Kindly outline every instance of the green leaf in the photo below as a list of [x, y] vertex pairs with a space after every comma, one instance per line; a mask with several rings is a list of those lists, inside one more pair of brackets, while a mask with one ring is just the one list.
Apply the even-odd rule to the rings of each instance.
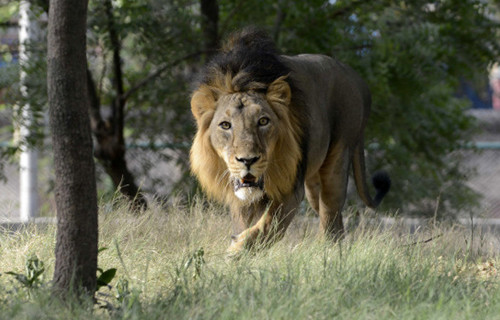
[[106, 286], [112, 281], [116, 274], [117, 269], [116, 268], [112, 268], [103, 272], [97, 279], [97, 290], [101, 287]]
[[31, 283], [27, 277], [25, 275], [17, 273], [11, 272], [10, 271], [5, 273], [14, 276], [16, 280], [20, 282], [23, 285], [28, 287], [32, 284]]
[[106, 250], [108, 250], [108, 248], [106, 247], [102, 247], [100, 248], [99, 248], [97, 253], [99, 254], [100, 253]]

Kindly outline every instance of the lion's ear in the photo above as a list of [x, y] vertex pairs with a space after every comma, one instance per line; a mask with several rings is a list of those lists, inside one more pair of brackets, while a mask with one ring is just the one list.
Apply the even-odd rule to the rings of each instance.
[[202, 87], [193, 93], [191, 100], [191, 110], [196, 120], [199, 124], [203, 116], [206, 112], [215, 110], [215, 99], [212, 93], [207, 89]]
[[268, 88], [266, 97], [267, 96], [268, 101], [280, 103], [288, 106], [291, 101], [291, 90], [289, 84], [285, 80], [287, 76], [282, 76], [272, 82]]

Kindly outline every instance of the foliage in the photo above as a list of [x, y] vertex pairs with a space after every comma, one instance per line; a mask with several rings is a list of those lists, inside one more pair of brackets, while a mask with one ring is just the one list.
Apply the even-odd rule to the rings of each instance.
[[[382, 1], [280, 1], [278, 10], [285, 12], [279, 33], [278, 43], [285, 53], [315, 52], [334, 56], [350, 65], [363, 76], [371, 88], [373, 99], [372, 113], [367, 128], [366, 141], [369, 151], [369, 172], [383, 168], [388, 170], [393, 180], [393, 190], [383, 202], [383, 208], [398, 208], [407, 213], [433, 214], [437, 199], [440, 198], [440, 215], [447, 216], [469, 208], [478, 198], [465, 184], [472, 171], [461, 166], [460, 155], [454, 152], [469, 139], [474, 127], [474, 121], [465, 112], [469, 105], [468, 101], [457, 97], [456, 93], [460, 79], [474, 79], [479, 74], [485, 74], [489, 63], [497, 59], [500, 51], [496, 38], [498, 23], [491, 19], [493, 12], [491, 7], [483, 1], [470, 0], [464, 1]], [[263, 12], [258, 9], [250, 19], [256, 24], [276, 27]], [[239, 11], [242, 15], [234, 18], [241, 22], [253, 7]]]
[[[39, 40], [25, 44], [26, 54], [30, 56], [30, 61], [21, 66], [19, 62], [19, 52], [15, 49], [14, 44], [9, 42], [0, 44], [0, 137], [1, 141], [0, 146], [0, 176], [3, 180], [3, 166], [8, 161], [13, 161], [18, 153], [20, 146], [25, 145], [41, 148], [46, 131], [44, 124], [44, 113], [47, 109], [46, 76], [46, 45], [43, 31]], [[9, 1], [5, 4], [0, 0], [0, 22], [6, 30], [14, 28], [19, 5], [19, 1]], [[24, 107], [29, 103], [32, 116], [30, 128], [31, 135], [22, 141], [19, 133], [19, 125], [27, 122], [23, 115]], [[21, 71], [31, 76], [25, 78], [24, 86], [31, 94], [27, 97], [23, 96], [21, 92], [20, 75]], [[39, 18], [44, 12], [39, 8], [32, 5], [34, 15]], [[42, 30], [47, 26], [42, 22], [40, 26]]]
[[[115, 268], [111, 268], [106, 270], [102, 270], [104, 269], [98, 267], [97, 270], [98, 274], [96, 284], [96, 291], [100, 291], [98, 290], [103, 287], [109, 286], [110, 283], [114, 278], [116, 274], [117, 269]], [[105, 247], [98, 249], [98, 253], [108, 249]]]
[[[462, 79], [472, 80], [486, 73], [488, 64], [497, 59], [500, 51], [496, 38], [498, 23], [493, 19], [495, 7], [482, 0], [396, 1], [385, 0], [369, 1], [320, 0], [304, 1], [278, 0], [229, 1], [219, 0], [219, 35], [224, 37], [234, 30], [252, 24], [265, 28], [274, 38], [284, 54], [321, 53], [334, 56], [350, 65], [367, 80], [373, 95], [372, 113], [367, 127], [366, 138], [369, 173], [385, 168], [393, 179], [393, 190], [383, 202], [383, 209], [398, 209], [405, 213], [433, 214], [439, 198], [439, 217], [447, 217], [466, 210], [476, 203], [478, 197], [464, 184], [472, 173], [461, 165], [460, 156], [456, 151], [469, 139], [475, 124], [465, 112], [470, 103], [455, 94]], [[135, 159], [142, 164], [133, 168], [135, 175], [147, 181], [141, 188], [151, 192], [172, 192], [173, 186], [165, 187], [170, 175], [158, 175], [157, 161], [176, 161], [184, 171], [178, 186], [183, 191], [189, 190], [194, 182], [188, 177], [186, 160], [187, 149], [159, 150], [158, 145], [188, 143], [194, 130], [189, 108], [190, 84], [206, 58], [204, 54], [198, 1], [121, 0], [113, 2], [113, 17], [121, 43], [124, 85], [127, 96], [125, 133], [128, 144], [143, 144], [157, 151], [157, 160], [152, 162], [150, 152], [134, 152]], [[115, 94], [113, 85], [112, 50], [103, 1], [89, 1], [88, 52], [89, 67], [96, 81], [103, 108], [110, 104]], [[45, 109], [43, 65], [40, 71], [31, 100], [39, 111]]]
[[[39, 259], [36, 254], [32, 254], [26, 259], [24, 273], [18, 273], [10, 271], [4, 273], [12, 276], [20, 283], [22, 287], [28, 289], [30, 293], [35, 289], [39, 288], [43, 283], [43, 276], [46, 269], [43, 261]], [[111, 268], [104, 270], [98, 267], [97, 270], [98, 273], [96, 291], [103, 287], [107, 287], [111, 288], [110, 284], [116, 275], [117, 269], [115, 268]], [[117, 291], [118, 293], [117, 298], [120, 302], [127, 293], [128, 289], [128, 285], [120, 280], [117, 285]], [[99, 253], [108, 249], [104, 247], [98, 250]]]
[[45, 270], [44, 263], [34, 254], [27, 258], [25, 265], [25, 274], [17, 273], [10, 271], [5, 273], [14, 276], [17, 281], [24, 287], [28, 289], [33, 289], [38, 287], [41, 283], [42, 276]]
[[[202, 272], [202, 267], [205, 263], [204, 254], [204, 248], [200, 248], [194, 252], [188, 259], [184, 265], [184, 270], [185, 270], [189, 269], [192, 264], [194, 265], [194, 270], [192, 276], [195, 279], [200, 277]], [[180, 273], [179, 271], [178, 274]]]
[[[182, 165], [183, 170], [188, 170], [185, 161], [187, 148], [162, 150], [162, 145], [183, 143], [193, 130], [190, 114], [185, 110], [188, 103], [188, 89], [193, 73], [188, 69], [188, 62], [200, 57], [196, 28], [196, 2], [183, 0], [178, 2], [150, 1], [113, 1], [113, 18], [121, 44], [122, 61], [124, 76], [124, 89], [128, 97], [126, 107], [126, 129], [125, 133], [128, 145], [144, 145], [150, 150], [156, 151], [155, 158], [162, 162], [177, 161]], [[111, 61], [113, 50], [109, 37], [109, 24], [103, 8], [104, 1], [90, 1], [89, 28], [92, 32], [89, 38], [89, 66], [98, 84], [98, 94], [104, 106], [109, 105], [116, 94], [112, 85], [116, 80]], [[153, 172], [157, 163], [151, 160], [150, 152], [134, 152], [135, 162], [141, 164], [134, 167], [134, 173], [139, 177], [148, 177], [142, 189], [148, 191], [164, 188], [168, 175], [158, 177], [158, 173]]]

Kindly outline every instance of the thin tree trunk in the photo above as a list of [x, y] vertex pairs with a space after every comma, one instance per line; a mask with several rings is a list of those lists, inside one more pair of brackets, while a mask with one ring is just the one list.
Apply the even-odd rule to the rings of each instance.
[[219, 8], [217, 0], [200, 0], [202, 20], [202, 30], [205, 43], [204, 44], [204, 51], [207, 52], [207, 57], [211, 56], [215, 53], [219, 46], [218, 24], [219, 22]]
[[[108, 120], [104, 120], [101, 115], [101, 109], [100, 100], [91, 73], [87, 69], [87, 86], [90, 102], [90, 114], [92, 131], [96, 141], [94, 149], [94, 155], [102, 165], [108, 175], [112, 180], [115, 187], [132, 202], [133, 208], [139, 210], [147, 208], [147, 202], [145, 198], [139, 191], [139, 189], [134, 180], [134, 177], [128, 168], [125, 157], [125, 146], [123, 136], [123, 126], [120, 133], [115, 125], [114, 116]], [[118, 136], [122, 136], [121, 140]]]
[[86, 62], [86, 32], [87, 0], [52, 0], [50, 4], [48, 31], [48, 90], [50, 125], [53, 144], [56, 190], [57, 223], [56, 256], [54, 275], [54, 288], [56, 292], [67, 293], [71, 291], [93, 295], [96, 284], [98, 232], [97, 211], [97, 198], [94, 161], [92, 153], [92, 143], [88, 110]]
[[286, 17], [285, 6], [285, 0], [278, 0], [277, 5], [277, 10], [275, 19], [274, 24], [272, 35], [273, 38], [275, 43], [278, 44], [279, 42], [279, 38], [281, 30], [282, 25]]
[[108, 21], [108, 31], [113, 53], [113, 84], [115, 91], [115, 97], [112, 102], [112, 113], [110, 118], [106, 120], [102, 119], [100, 101], [95, 84], [92, 78], [91, 72], [87, 69], [87, 88], [90, 100], [90, 107], [91, 125], [92, 131], [96, 139], [96, 143], [94, 151], [95, 156], [103, 166], [106, 172], [110, 177], [115, 187], [132, 202], [133, 208], [138, 210], [147, 208], [147, 202], [144, 196], [139, 192], [139, 188], [135, 182], [134, 177], [128, 168], [125, 156], [126, 152], [124, 134], [124, 112], [126, 101], [126, 97], [123, 82], [123, 75], [121, 63], [121, 45], [114, 21], [112, 4], [110, 0], [106, 0], [104, 4]]

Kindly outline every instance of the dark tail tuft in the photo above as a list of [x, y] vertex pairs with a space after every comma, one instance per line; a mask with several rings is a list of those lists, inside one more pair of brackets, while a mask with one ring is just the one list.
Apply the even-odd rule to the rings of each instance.
[[377, 192], [374, 199], [376, 206], [378, 206], [384, 197], [388, 192], [391, 186], [391, 180], [387, 172], [383, 171], [377, 171], [372, 177], [372, 182]]

